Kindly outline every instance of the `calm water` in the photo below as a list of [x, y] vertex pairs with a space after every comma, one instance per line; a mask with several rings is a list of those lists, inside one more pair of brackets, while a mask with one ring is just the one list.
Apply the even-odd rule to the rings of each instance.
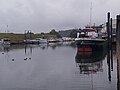
[[51, 44], [47, 46], [48, 45], [28, 46], [8, 46], [4, 47], [0, 46], [0, 90], [117, 90], [117, 62], [115, 54], [114, 53], [113, 68], [113, 72], [107, 63], [107, 56], [105, 52], [96, 52], [92, 53], [92, 52], [87, 53], [83, 53], [76, 51], [78, 50], [74, 45], [66, 43], [62, 44]]

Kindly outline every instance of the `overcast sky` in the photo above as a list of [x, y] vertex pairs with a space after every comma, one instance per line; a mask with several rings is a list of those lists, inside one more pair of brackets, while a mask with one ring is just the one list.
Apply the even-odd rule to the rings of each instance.
[[[26, 30], [30, 30], [35, 33], [45, 32], [49, 32], [51, 29], [55, 29], [56, 31], [74, 28], [84, 27], [85, 25], [89, 24], [90, 20], [90, 13], [91, 1], [92, 3], [92, 23], [96, 23], [96, 25], [98, 25], [106, 22], [107, 18], [107, 13], [108, 11], [112, 13], [111, 14], [112, 18], [116, 18], [116, 14], [120, 14], [120, 0], [0, 0], [0, 32], [5, 32], [7, 29], [9, 32], [13, 32], [22, 33]], [[7, 27], [8, 24], [8, 29]]]

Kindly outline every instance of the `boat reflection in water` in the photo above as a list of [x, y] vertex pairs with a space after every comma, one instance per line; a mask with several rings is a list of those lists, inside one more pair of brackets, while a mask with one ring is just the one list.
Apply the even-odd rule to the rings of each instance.
[[[93, 73], [93, 74], [98, 72], [102, 72], [103, 71], [102, 66], [103, 62], [102, 64], [102, 61], [105, 57], [106, 54], [105, 51], [91, 51], [91, 49], [89, 48], [84, 48], [86, 47], [82, 48], [77, 48], [77, 53], [75, 57], [76, 63], [77, 65], [80, 69], [80, 74], [89, 74]], [[83, 51], [84, 50], [86, 51]]]
[[10, 45], [0, 45], [0, 52], [8, 52], [9, 51]]

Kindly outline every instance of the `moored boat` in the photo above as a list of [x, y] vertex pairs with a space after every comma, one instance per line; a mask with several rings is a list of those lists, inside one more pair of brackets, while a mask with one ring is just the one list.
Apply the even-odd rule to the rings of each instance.
[[77, 34], [77, 38], [75, 40], [76, 44], [80, 51], [90, 51], [101, 50], [101, 46], [103, 48], [106, 43], [106, 39], [101, 39], [103, 38], [99, 37], [99, 34], [98, 34], [96, 29], [90, 28], [84, 28], [86, 29], [81, 29]]
[[53, 38], [51, 39], [49, 39], [48, 42], [51, 43], [62, 42], [63, 42], [63, 39], [59, 38], [54, 38], [56, 39]]
[[36, 38], [36, 41], [40, 42], [38, 43], [40, 44], [44, 43], [48, 43], [48, 40], [44, 38]]
[[0, 44], [3, 45], [10, 45], [10, 39], [8, 38], [3, 38], [2, 40], [1, 38]]

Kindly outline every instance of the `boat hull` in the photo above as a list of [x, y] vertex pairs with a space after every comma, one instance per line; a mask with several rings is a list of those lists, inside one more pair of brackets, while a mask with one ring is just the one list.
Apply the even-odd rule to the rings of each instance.
[[107, 44], [107, 41], [106, 40], [98, 39], [79, 39], [81, 40], [76, 40], [77, 49], [78, 47], [79, 49], [77, 50], [82, 51], [100, 51], [106, 48]]

